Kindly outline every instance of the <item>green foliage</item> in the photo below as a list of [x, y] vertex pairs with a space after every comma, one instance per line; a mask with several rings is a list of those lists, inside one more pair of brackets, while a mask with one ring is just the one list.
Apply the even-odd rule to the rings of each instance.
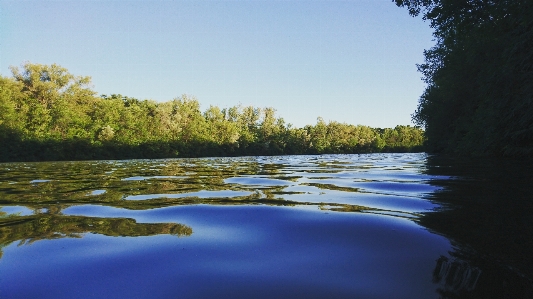
[[365, 126], [357, 126], [335, 122], [327, 123], [319, 117], [316, 125], [303, 128], [294, 128], [276, 115], [276, 109], [238, 106], [222, 109], [212, 105], [202, 113], [198, 100], [186, 95], [161, 103], [149, 100], [141, 100], [117, 94], [96, 96], [90, 88], [90, 77], [75, 77], [65, 69], [55, 64], [50, 66], [26, 63], [21, 70], [12, 67], [13, 78], [0, 77], [0, 161], [82, 160], [98, 159], [163, 158], [179, 157], [300, 154], [351, 153], [386, 151], [404, 151], [419, 150], [423, 140], [423, 132], [419, 128], [399, 126], [394, 129], [375, 129]]
[[533, 153], [533, 50], [533, 2], [526, 0], [504, 0], [500, 1], [460, 0], [395, 0], [398, 6], [406, 7], [412, 15], [422, 14], [435, 30], [436, 45], [425, 52], [426, 62], [418, 67], [424, 76], [427, 87], [420, 99], [418, 108], [413, 117], [414, 122], [426, 128], [428, 150], [436, 152], [451, 152], [463, 154], [490, 155], [528, 155]]

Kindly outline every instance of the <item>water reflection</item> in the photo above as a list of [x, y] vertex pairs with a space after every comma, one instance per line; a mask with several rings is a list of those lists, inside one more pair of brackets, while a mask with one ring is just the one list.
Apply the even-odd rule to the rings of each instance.
[[[523, 163], [448, 160], [419, 154], [372, 154], [368, 155], [338, 155], [111, 161], [26, 163], [0, 164], [0, 246], [18, 256], [11, 244], [32, 244], [40, 240], [64, 241], [84, 236], [126, 237], [115, 246], [121, 247], [123, 242], [130, 244], [127, 250], [134, 251], [145, 246], [125, 239], [148, 240], [147, 236], [189, 236], [144, 250], [151, 258], [123, 256], [125, 260], [146, 265], [143, 271], [165, 273], [176, 281], [189, 279], [188, 287], [197, 292], [201, 281], [213, 281], [212, 289], [230, 297], [229, 285], [245, 294], [284, 295], [290, 293], [325, 296], [337, 285], [337, 297], [411, 298], [425, 294], [424, 298], [528, 298], [531, 293], [533, 239], [531, 221], [533, 193], [529, 185], [531, 168]], [[171, 297], [195, 297], [188, 293], [170, 293]], [[127, 287], [137, 290], [147, 284], [139, 283]], [[194, 254], [187, 251], [175, 251], [178, 244], [180, 249], [194, 248]], [[266, 285], [279, 293], [266, 292]], [[161, 266], [153, 269], [148, 260]], [[69, 271], [79, 266], [72, 262]], [[239, 281], [248, 281], [249, 285], [240, 285]], [[216, 295], [205, 290], [207, 297]], [[177, 264], [182, 272], [176, 273]]]
[[[163, 234], [175, 235], [179, 237], [192, 235], [192, 228], [185, 225], [174, 223], [137, 223], [135, 219], [127, 218], [113, 218], [73, 216], [58, 215], [58, 210], [51, 210], [50, 213], [39, 213], [29, 216], [22, 216], [19, 214], [6, 214], [0, 215], [0, 248], [7, 246], [14, 242], [18, 242], [18, 245], [30, 244], [40, 240], [49, 240], [65, 238], [80, 238], [87, 233], [99, 234], [107, 236], [136, 237]], [[0, 258], [3, 252], [0, 249]]]
[[[319, 204], [364, 206], [384, 211], [406, 212], [399, 202], [407, 200], [410, 206], [409, 214], [430, 209], [435, 206], [424, 200], [415, 201], [414, 198], [423, 198], [425, 194], [432, 192], [435, 188], [427, 184], [430, 176], [420, 176], [419, 171], [425, 156], [417, 154], [399, 156], [381, 155], [362, 155], [355, 158], [350, 155], [261, 157], [155, 160], [76, 162], [6, 163], [0, 171], [0, 205], [21, 205], [34, 209], [39, 209], [51, 205], [96, 204], [138, 210], [185, 204], [250, 204], [299, 205]], [[395, 196], [395, 200], [384, 200]]]
[[430, 175], [449, 179], [436, 179], [431, 182], [442, 189], [430, 195], [432, 199], [442, 205], [438, 212], [424, 214], [418, 221], [422, 225], [451, 239], [455, 247], [451, 254], [456, 261], [439, 260], [436, 270], [442, 278], [446, 282], [441, 290], [442, 298], [533, 298], [533, 223], [530, 218], [533, 213], [533, 189], [531, 185], [533, 162], [520, 160], [470, 159], [461, 159], [446, 157], [429, 157], [426, 172]]
[[475, 289], [482, 271], [478, 268], [470, 266], [467, 262], [456, 260], [451, 260], [444, 256], [439, 258], [433, 275], [433, 281], [444, 286], [440, 291], [445, 294], [456, 294], [463, 291], [471, 291]]

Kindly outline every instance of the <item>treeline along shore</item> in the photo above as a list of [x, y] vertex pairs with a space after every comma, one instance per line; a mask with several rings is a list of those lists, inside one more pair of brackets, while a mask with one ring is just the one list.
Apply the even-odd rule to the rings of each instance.
[[73, 76], [67, 69], [55, 64], [47, 65], [24, 63], [21, 68], [11, 67], [12, 77], [0, 77], [0, 161], [28, 161], [195, 157], [219, 156], [268, 155], [422, 151], [424, 131], [418, 127], [402, 126], [382, 129], [318, 119], [316, 125], [308, 125], [303, 128], [295, 128], [275, 115], [275, 109], [237, 106], [222, 109], [213, 105], [202, 112], [199, 103], [195, 98], [185, 95], [166, 102], [136, 99], [118, 94], [97, 96], [90, 86], [90, 77]]

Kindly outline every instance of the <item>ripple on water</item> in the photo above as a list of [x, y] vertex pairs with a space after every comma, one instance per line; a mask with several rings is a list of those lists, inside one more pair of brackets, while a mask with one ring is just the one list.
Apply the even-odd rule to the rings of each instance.
[[86, 195], [88, 196], [96, 196], [101, 195], [107, 192], [105, 191], [107, 190], [95, 190], [91, 191], [91, 192]]
[[210, 198], [227, 198], [243, 196], [247, 196], [252, 194], [252, 192], [242, 191], [223, 190], [221, 191], [213, 191], [201, 190], [203, 191], [185, 193], [173, 194], [156, 194], [134, 195], [127, 196], [123, 199], [128, 200], [146, 200], [160, 198], [180, 198], [187, 197]]
[[257, 186], [286, 186], [294, 184], [292, 183], [287, 181], [276, 179], [272, 179], [257, 177], [231, 177], [233, 178], [228, 178], [224, 180], [225, 183], [234, 184], [246, 185]]
[[[427, 200], [415, 197], [392, 194], [375, 193], [363, 192], [359, 192], [355, 189], [352, 191], [337, 190], [330, 186], [306, 186], [300, 185], [287, 188], [286, 191], [293, 191], [295, 194], [284, 194], [283, 198], [290, 201], [320, 204], [349, 205], [361, 206], [374, 209], [400, 212], [405, 213], [419, 213], [433, 210], [439, 206]], [[299, 190], [300, 194], [296, 194]]]
[[0, 216], [2, 216], [2, 212], [7, 214], [5, 216], [13, 215], [20, 216], [25, 216], [32, 215], [33, 211], [26, 207], [20, 206], [1, 206], [0, 209]]
[[310, 184], [331, 185], [341, 188], [357, 188], [360, 192], [381, 193], [396, 195], [408, 195], [417, 197], [421, 197], [426, 194], [433, 192], [439, 189], [438, 187], [430, 185], [425, 181], [418, 182], [394, 181], [369, 181], [337, 179], [307, 179], [306, 182]]
[[439, 206], [429, 201], [417, 198], [400, 196], [391, 196], [375, 194], [367, 194], [364, 196], [360, 196], [352, 199], [352, 204], [355, 204], [384, 210], [401, 212], [410, 213], [418, 213], [430, 211], [438, 207]]
[[124, 178], [121, 180], [126, 181], [138, 181], [154, 179], [184, 179], [188, 177], [182, 176], [134, 176], [132, 177]]
[[434, 186], [426, 184], [418, 183], [396, 182], [385, 181], [385, 182], [376, 181], [372, 182], [354, 182], [352, 187], [361, 188], [370, 191], [383, 191], [388, 193], [397, 194], [407, 194], [419, 196], [436, 191], [438, 188]]
[[35, 184], [42, 183], [50, 182], [52, 180], [44, 179], [37, 179], [30, 181], [31, 184]]

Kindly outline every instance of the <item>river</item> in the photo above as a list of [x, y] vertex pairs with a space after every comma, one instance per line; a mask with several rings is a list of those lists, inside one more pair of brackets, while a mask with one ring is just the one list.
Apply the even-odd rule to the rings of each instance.
[[107, 161], [16, 163], [0, 163], [0, 298], [533, 298], [533, 210], [532, 163], [522, 161], [444, 158], [421, 153], [390, 154], [291, 156]]

